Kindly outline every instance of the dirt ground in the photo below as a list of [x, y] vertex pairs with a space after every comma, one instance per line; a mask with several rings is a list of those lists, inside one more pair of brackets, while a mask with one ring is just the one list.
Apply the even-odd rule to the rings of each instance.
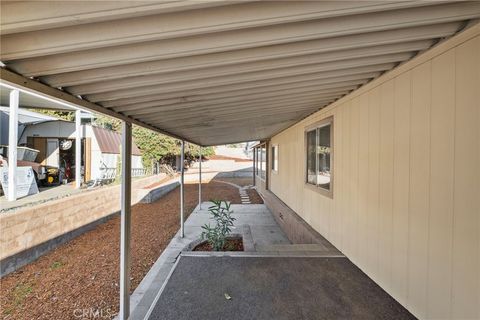
[[[79, 319], [107, 318], [112, 318], [118, 313], [119, 295], [119, 256], [120, 218], [116, 216], [105, 223], [59, 247], [35, 261], [0, 280], [0, 314], [3, 319]], [[132, 210], [132, 266], [131, 271], [132, 293], [179, 228], [179, 188], [152, 204], [136, 204]], [[241, 203], [238, 188], [213, 181], [202, 186], [203, 198], [228, 200], [236, 204]], [[185, 200], [187, 217], [198, 203], [198, 184], [185, 184]]]
[[[232, 183], [242, 187], [247, 186], [253, 185], [253, 178], [230, 178], [222, 177], [220, 178], [214, 178], [214, 180]], [[263, 204], [263, 200], [260, 196], [256, 191], [256, 190], [251, 189], [247, 189], [246, 191], [249, 197], [252, 204]]]
[[219, 177], [215, 177], [214, 180], [216, 180], [228, 182], [233, 183], [237, 185], [242, 187], [246, 186], [253, 185], [253, 178], [237, 178]]
[[226, 156], [220, 155], [213, 155], [208, 157], [209, 160], [233, 160], [236, 162], [251, 162], [254, 160], [249, 159], [245, 159], [233, 157]]

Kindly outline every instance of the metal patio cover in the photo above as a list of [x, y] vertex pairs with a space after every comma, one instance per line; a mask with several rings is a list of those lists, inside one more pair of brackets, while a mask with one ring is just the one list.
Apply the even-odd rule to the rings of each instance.
[[6, 66], [0, 71], [3, 81], [17, 84], [94, 111], [101, 112], [201, 145], [214, 145], [268, 138], [414, 56], [466, 27], [480, 16], [480, 2], [359, 1], [299, 2], [197, 0], [191, 1], [46, 2], [42, 1], [1, 2], [1, 60]]

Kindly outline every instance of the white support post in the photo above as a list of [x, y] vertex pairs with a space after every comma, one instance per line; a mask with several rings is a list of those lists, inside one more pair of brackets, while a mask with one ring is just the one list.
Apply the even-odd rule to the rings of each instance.
[[200, 147], [199, 150], [199, 208], [201, 211], [202, 195], [202, 147]]
[[120, 261], [120, 306], [119, 319], [124, 320], [128, 319], [130, 312], [130, 298], [129, 300], [130, 282], [131, 248], [130, 244], [131, 234], [131, 170], [132, 130], [132, 124], [123, 121], [122, 125], [121, 172], [122, 176], [121, 185], [121, 228]]
[[75, 125], [76, 123], [75, 129], [76, 127], [75, 136], [75, 188], [78, 189], [81, 187], [81, 110], [76, 110], [75, 117]]
[[16, 183], [17, 177], [16, 178], [17, 164], [17, 154], [18, 132], [18, 117], [19, 95], [19, 90], [13, 90], [10, 92], [9, 101], [10, 106], [9, 113], [9, 136], [8, 159], [8, 196], [7, 194], [8, 201], [15, 201], [17, 197]]
[[180, 185], [180, 223], [181, 229], [180, 227], [181, 233], [181, 237], [184, 238], [184, 151], [185, 143], [183, 139], [181, 142], [181, 157], [180, 166], [181, 170]]

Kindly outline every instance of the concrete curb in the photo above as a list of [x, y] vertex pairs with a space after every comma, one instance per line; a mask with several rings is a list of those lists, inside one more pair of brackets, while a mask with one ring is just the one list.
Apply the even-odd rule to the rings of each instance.
[[142, 203], [151, 203], [161, 198], [167, 194], [172, 191], [180, 185], [179, 181], [174, 181], [150, 190], [139, 202]]

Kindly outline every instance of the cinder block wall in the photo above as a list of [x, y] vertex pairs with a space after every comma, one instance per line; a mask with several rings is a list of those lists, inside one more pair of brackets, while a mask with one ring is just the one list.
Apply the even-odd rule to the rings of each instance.
[[[120, 185], [116, 185], [85, 192], [32, 207], [1, 214], [0, 219], [1, 232], [0, 237], [0, 260], [11, 256], [54, 238], [81, 227], [120, 210]], [[133, 181], [132, 186], [132, 204], [139, 202], [147, 193], [144, 187], [166, 178], [164, 174], [154, 176], [148, 177]]]

